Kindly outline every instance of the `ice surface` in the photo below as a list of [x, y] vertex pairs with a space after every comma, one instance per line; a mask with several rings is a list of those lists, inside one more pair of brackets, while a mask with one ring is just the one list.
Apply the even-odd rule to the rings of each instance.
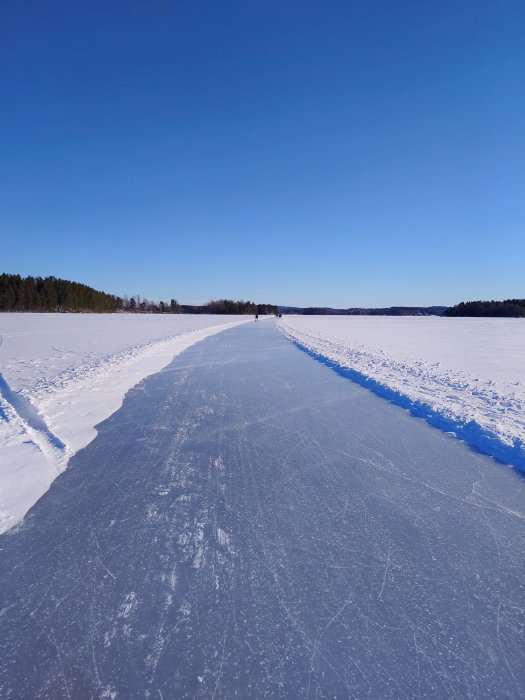
[[280, 323], [280, 327], [288, 337], [321, 359], [325, 359], [363, 385], [401, 405], [446, 431], [452, 432], [470, 444], [504, 462], [525, 470], [525, 322], [521, 319], [416, 317], [367, 317], [335, 316], [321, 317], [287, 316]]
[[19, 526], [0, 536], [0, 698], [202, 698], [402, 699], [438, 698], [524, 698], [525, 681], [524, 608], [525, 579], [525, 478], [340, 376], [296, 348], [268, 323], [252, 323], [210, 337], [128, 392], [121, 409], [100, 425], [96, 440], [79, 453]]
[[14, 525], [47, 489], [56, 476], [64, 470], [70, 457], [96, 437], [95, 426], [119, 408], [126, 392], [144, 378], [160, 370], [184, 349], [207, 336], [251, 319], [234, 316], [203, 315], [55, 314], [0, 313], [0, 533]]

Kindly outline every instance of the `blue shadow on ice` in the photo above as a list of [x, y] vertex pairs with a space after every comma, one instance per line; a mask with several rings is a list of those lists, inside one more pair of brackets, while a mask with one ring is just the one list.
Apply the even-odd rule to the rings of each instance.
[[334, 370], [340, 375], [353, 381], [363, 387], [399, 406], [408, 410], [413, 415], [424, 420], [431, 425], [447, 433], [452, 433], [458, 438], [479, 452], [491, 456], [503, 464], [512, 466], [521, 472], [525, 473], [525, 447], [520, 440], [516, 440], [513, 445], [507, 445], [503, 443], [495, 436], [474, 421], [464, 424], [455, 421], [437, 412], [429, 405], [419, 401], [415, 401], [397, 391], [390, 388], [356, 370], [345, 367], [330, 359], [306, 347], [296, 340], [292, 340], [294, 345], [317, 361]]

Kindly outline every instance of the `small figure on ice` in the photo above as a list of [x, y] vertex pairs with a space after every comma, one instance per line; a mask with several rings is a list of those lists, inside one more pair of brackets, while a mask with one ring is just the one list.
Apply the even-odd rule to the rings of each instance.
[[256, 313], [255, 316], [255, 322], [258, 322], [258, 313]]

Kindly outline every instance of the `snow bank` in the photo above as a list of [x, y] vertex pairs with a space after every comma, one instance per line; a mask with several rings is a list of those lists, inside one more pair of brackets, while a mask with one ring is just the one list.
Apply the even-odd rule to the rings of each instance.
[[97, 425], [120, 407], [127, 391], [144, 378], [159, 371], [187, 347], [210, 335], [252, 319], [237, 316], [197, 315], [62, 314], [0, 314], [0, 533], [14, 525], [47, 490], [52, 482], [66, 467], [71, 456], [94, 439]]
[[328, 365], [378, 394], [410, 410], [433, 425], [453, 434], [483, 452], [525, 471], [525, 321], [521, 319], [415, 317], [358, 317], [340, 316], [318, 317], [292, 316], [283, 318], [279, 323], [281, 330], [297, 345]]

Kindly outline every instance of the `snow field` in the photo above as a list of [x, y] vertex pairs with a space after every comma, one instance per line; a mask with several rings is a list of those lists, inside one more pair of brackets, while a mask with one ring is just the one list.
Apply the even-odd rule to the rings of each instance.
[[525, 471], [525, 322], [521, 319], [418, 317], [286, 316], [278, 323], [282, 332], [296, 344], [349, 377], [440, 428], [455, 435], [485, 453]]
[[58, 314], [14, 314], [0, 313], [0, 533], [15, 525], [45, 492], [54, 480], [66, 467], [70, 458], [94, 439], [97, 433], [95, 426], [119, 409], [127, 391], [146, 377], [159, 371], [187, 347], [210, 335], [253, 319], [249, 317], [206, 315]]

